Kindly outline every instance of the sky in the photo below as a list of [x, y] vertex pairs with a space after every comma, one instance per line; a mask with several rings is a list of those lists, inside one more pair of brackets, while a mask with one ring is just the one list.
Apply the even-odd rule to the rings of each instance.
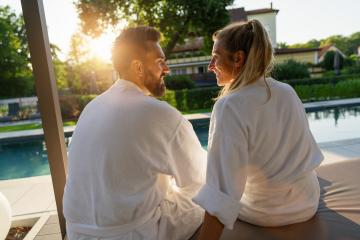
[[[234, 7], [243, 7], [247, 10], [252, 10], [262, 8], [269, 8], [272, 1], [274, 9], [278, 9], [277, 20], [277, 41], [289, 44], [302, 43], [312, 39], [322, 39], [332, 35], [342, 35], [347, 36], [355, 32], [360, 31], [360, 0], [263, 0], [234, 0]], [[64, 59], [69, 51], [69, 44], [72, 34], [79, 29], [79, 20], [72, 0], [43, 0], [50, 42], [59, 46], [62, 50], [60, 57]], [[104, 59], [108, 59], [110, 55], [111, 44], [117, 33], [113, 32], [112, 34], [108, 34], [99, 40], [91, 42], [94, 53]], [[0, 5], [9, 5], [17, 13], [21, 13], [21, 7], [20, 0], [0, 0]]]

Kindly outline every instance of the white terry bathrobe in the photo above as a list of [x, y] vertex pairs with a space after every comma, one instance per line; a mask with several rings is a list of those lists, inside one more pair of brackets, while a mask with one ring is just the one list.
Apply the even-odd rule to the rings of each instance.
[[301, 102], [293, 89], [288, 85], [269, 78], [267, 81], [271, 91], [271, 98], [268, 100], [267, 89], [262, 79], [222, 98], [216, 102], [211, 118], [209, 135], [208, 154], [208, 161], [206, 183], [194, 200], [212, 215], [216, 216], [228, 229], [232, 229], [237, 218], [256, 225], [265, 226], [280, 226], [305, 221], [312, 217], [317, 210], [320, 192], [318, 180], [313, 170], [322, 162], [323, 156], [310, 131], [305, 111]]
[[63, 201], [64, 213], [67, 225], [67, 235], [69, 240], [77, 239], [151, 239], [188, 239], [202, 223], [203, 210], [190, 200], [196, 194], [205, 180], [206, 154], [193, 130], [192, 125], [175, 109], [166, 103], [145, 95], [135, 84], [124, 80], [118, 80], [111, 88], [96, 98], [86, 106], [79, 119], [70, 144], [68, 154], [69, 168]]

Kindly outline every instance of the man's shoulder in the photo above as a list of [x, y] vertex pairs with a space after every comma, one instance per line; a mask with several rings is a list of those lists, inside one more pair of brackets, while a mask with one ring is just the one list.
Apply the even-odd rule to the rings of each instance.
[[155, 116], [160, 117], [167, 117], [178, 118], [182, 117], [182, 114], [175, 108], [166, 102], [152, 97], [146, 97], [146, 99], [144, 99], [144, 103], [143, 103], [147, 113], [150, 112], [152, 112]]

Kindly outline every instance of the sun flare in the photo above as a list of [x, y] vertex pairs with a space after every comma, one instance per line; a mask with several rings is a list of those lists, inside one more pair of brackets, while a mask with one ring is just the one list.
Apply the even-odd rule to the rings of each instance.
[[97, 38], [89, 38], [89, 43], [90, 53], [92, 57], [100, 58], [101, 59], [107, 62], [111, 62], [111, 51], [113, 44], [114, 41], [117, 35], [117, 34], [110, 32], [111, 33], [106, 33]]

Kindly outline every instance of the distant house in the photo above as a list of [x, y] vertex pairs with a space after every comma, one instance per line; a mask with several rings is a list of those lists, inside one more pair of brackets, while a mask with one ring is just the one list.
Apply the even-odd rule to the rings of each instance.
[[322, 50], [319, 48], [288, 48], [280, 49], [276, 48], [275, 51], [275, 63], [282, 63], [291, 59], [292, 60], [303, 63], [307, 63], [316, 64], [319, 62], [319, 52]]

